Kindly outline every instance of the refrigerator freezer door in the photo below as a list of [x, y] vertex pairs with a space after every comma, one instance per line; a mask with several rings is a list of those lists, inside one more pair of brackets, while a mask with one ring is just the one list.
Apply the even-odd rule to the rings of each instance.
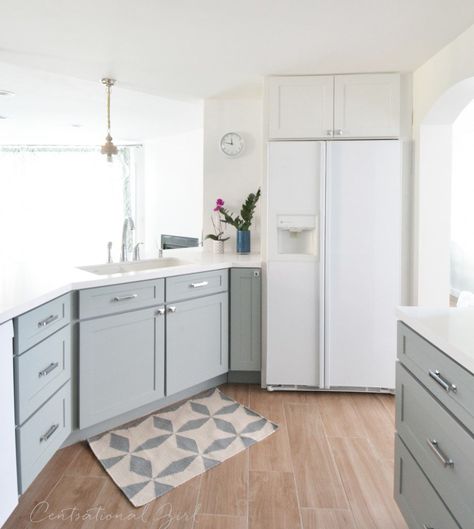
[[316, 264], [312, 262], [270, 262], [267, 269], [268, 293], [268, 303], [267, 372], [266, 377], [267, 385], [290, 385], [319, 386], [319, 310], [318, 303], [319, 281], [315, 272]]
[[[325, 144], [320, 142], [272, 142], [268, 146], [267, 215], [267, 251], [268, 259], [266, 279], [266, 385], [294, 385], [319, 386], [320, 312], [321, 266], [320, 258], [321, 240], [321, 208], [324, 196], [324, 188], [321, 184], [321, 176], [324, 172]], [[281, 226], [282, 218], [288, 225]]]
[[331, 142], [327, 148], [326, 256], [325, 367], [328, 387], [395, 388], [396, 332], [395, 307], [401, 303], [401, 142], [392, 141], [367, 141]]

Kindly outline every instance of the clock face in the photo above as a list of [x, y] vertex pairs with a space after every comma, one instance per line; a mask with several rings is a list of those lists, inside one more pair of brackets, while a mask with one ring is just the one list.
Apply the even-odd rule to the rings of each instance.
[[243, 151], [244, 145], [244, 141], [242, 137], [238, 133], [234, 132], [229, 132], [222, 137], [220, 144], [221, 149], [223, 153], [230, 157], [235, 157], [239, 155]]

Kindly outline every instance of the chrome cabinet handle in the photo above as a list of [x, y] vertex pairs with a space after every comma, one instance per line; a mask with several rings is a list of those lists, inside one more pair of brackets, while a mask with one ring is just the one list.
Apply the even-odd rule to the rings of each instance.
[[344, 129], [336, 129], [335, 132], [336, 135], [341, 136], [342, 136], [344, 131], [342, 130]]
[[176, 307], [174, 306], [169, 306], [167, 309], [168, 313], [175, 313], [176, 311]]
[[432, 439], [427, 439], [427, 443], [443, 465], [445, 467], [452, 466], [450, 467], [454, 466], [454, 461], [446, 455], [443, 451], [439, 446], [439, 444], [436, 440]]
[[59, 427], [59, 424], [56, 424], [52, 426], [40, 437], [40, 443], [48, 440], [55, 432]]
[[426, 525], [428, 524], [423, 524], [423, 529], [435, 529], [431, 526]]
[[429, 370], [429, 376], [437, 382], [445, 391], [449, 393], [451, 391], [454, 393], [458, 392], [457, 391], [457, 386], [453, 384], [449, 381], [443, 376], [441, 374], [439, 370], [434, 370], [436, 371]]
[[191, 286], [193, 288], [197, 288], [204, 287], [208, 285], [208, 281], [201, 281], [203, 282], [191, 283], [190, 287]]
[[333, 130], [329, 129], [326, 131], [326, 135], [329, 136], [333, 136]]
[[59, 363], [57, 362], [53, 363], [52, 363], [38, 373], [39, 378], [40, 378], [49, 374], [50, 373], [59, 366]]
[[57, 320], [59, 317], [59, 315], [55, 314], [57, 315], [51, 315], [46, 318], [43, 320], [39, 321], [37, 325], [39, 329], [40, 328], [45, 327], [50, 324]]
[[165, 307], [161, 307], [157, 309], [156, 315], [161, 316], [165, 314]]
[[112, 299], [113, 302], [119, 302], [134, 299], [138, 297], [138, 294], [131, 294], [133, 295], [121, 296], [122, 297], [117, 296]]

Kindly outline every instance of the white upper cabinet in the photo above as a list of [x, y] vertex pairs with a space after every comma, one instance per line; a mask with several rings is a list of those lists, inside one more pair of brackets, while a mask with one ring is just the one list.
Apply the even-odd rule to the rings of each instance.
[[268, 113], [268, 131], [269, 139], [299, 139], [394, 138], [400, 136], [400, 74], [372, 74], [296, 76], [269, 77], [267, 81]]
[[361, 74], [357, 75], [335, 75], [334, 120], [334, 133], [335, 137], [352, 138], [377, 138], [382, 137], [387, 138], [398, 137], [400, 133], [400, 74]]
[[332, 136], [333, 123], [334, 76], [285, 76], [283, 77], [272, 77], [268, 79], [269, 117], [269, 137], [277, 139], [306, 138], [318, 138]]

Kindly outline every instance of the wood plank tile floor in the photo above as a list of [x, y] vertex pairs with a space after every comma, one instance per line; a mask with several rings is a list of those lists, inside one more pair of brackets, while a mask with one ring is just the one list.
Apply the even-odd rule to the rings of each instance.
[[267, 392], [257, 386], [228, 384], [220, 388], [228, 395], [259, 412], [280, 425], [280, 429], [267, 439], [140, 509], [133, 508], [98, 463], [84, 442], [58, 451], [20, 500], [18, 507], [6, 523], [3, 529], [54, 529], [68, 527], [75, 529], [357, 529], [407, 529], [393, 498], [394, 397], [389, 395]]

